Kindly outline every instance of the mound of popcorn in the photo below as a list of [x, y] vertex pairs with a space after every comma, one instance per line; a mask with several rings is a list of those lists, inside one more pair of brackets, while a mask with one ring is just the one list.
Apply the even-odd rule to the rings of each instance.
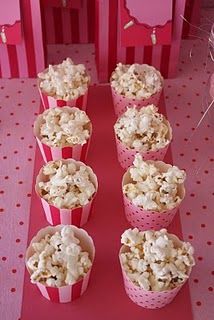
[[159, 231], [140, 231], [136, 228], [127, 230], [122, 234], [121, 241], [122, 244], [128, 247], [129, 251], [127, 252], [121, 253], [121, 261], [125, 272], [130, 280], [136, 285], [147, 291], [163, 291], [170, 290], [184, 283], [188, 277], [192, 267], [195, 263], [193, 255], [194, 250], [190, 243], [186, 242], [181, 242], [181, 245], [177, 245], [169, 235], [166, 229], [162, 229]]
[[75, 237], [74, 233], [71, 226], [64, 226], [61, 230], [52, 235], [48, 234], [38, 242], [31, 243], [35, 253], [27, 260], [27, 266], [31, 274], [31, 282], [34, 283], [38, 282], [51, 287], [60, 287], [66, 285], [71, 285], [78, 281], [80, 278], [84, 277], [92, 265], [88, 252], [82, 250], [79, 239]]
[[81, 145], [85, 144], [90, 136], [90, 120], [85, 112], [75, 107], [64, 107], [60, 108], [56, 107], [56, 108], [47, 109], [47, 110], [43, 112], [42, 117], [39, 135], [41, 142], [52, 147], [64, 147], [68, 146]]
[[130, 148], [140, 152], [153, 151], [163, 148], [170, 143], [171, 135], [171, 129], [169, 124], [162, 114], [158, 113], [158, 108], [152, 104], [145, 107], [140, 108], [139, 111], [135, 106], [126, 109], [128, 110], [119, 118], [114, 126], [115, 132], [120, 141], [125, 145]]
[[54, 97], [58, 99], [61, 99], [66, 101], [78, 98], [79, 96], [84, 95], [88, 88], [89, 82], [90, 82], [90, 78], [86, 71], [84, 64], [79, 64], [75, 65], [71, 59], [67, 57], [61, 64], [55, 65], [50, 65], [45, 71], [38, 74], [40, 81], [39, 85], [41, 90], [45, 92], [46, 94]]
[[137, 63], [130, 65], [126, 64], [118, 63], [116, 67], [111, 76], [111, 85], [115, 90], [119, 94], [123, 96], [131, 99], [135, 99], [150, 98], [154, 94], [162, 90], [163, 84], [163, 79], [159, 71], [153, 67], [146, 64], [137, 64]]
[[151, 163], [143, 160], [140, 154], [137, 154], [133, 163], [133, 165], [129, 170], [131, 182], [123, 185], [123, 192], [130, 201], [136, 206], [141, 207], [145, 210], [153, 210], [158, 212], [162, 212], [173, 209], [179, 205], [182, 200], [179, 194], [179, 185], [183, 184], [186, 178], [186, 174], [184, 170], [180, 170], [177, 166], [169, 166], [163, 173], [155, 162]]
[[92, 183], [90, 175], [91, 175], [90, 167], [83, 165], [78, 166], [73, 162], [67, 162], [63, 163], [60, 159], [56, 161], [52, 161], [43, 166], [42, 170], [42, 174], [45, 176], [45, 180], [38, 182], [39, 193], [42, 198], [46, 200], [49, 204], [53, 205], [58, 208], [65, 209], [71, 209], [83, 206], [89, 203], [93, 196], [96, 191], [94, 184]]

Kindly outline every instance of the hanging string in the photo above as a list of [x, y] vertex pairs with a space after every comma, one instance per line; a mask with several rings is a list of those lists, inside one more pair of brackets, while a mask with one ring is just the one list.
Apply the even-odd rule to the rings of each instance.
[[[181, 18], [193, 28], [193, 29], [198, 30], [203, 34], [200, 36], [194, 35], [190, 35], [202, 42], [206, 41], [207, 45], [206, 54], [205, 66], [203, 71], [206, 72], [208, 67], [209, 57], [214, 63], [214, 21], [212, 21], [207, 18], [206, 21], [210, 22], [210, 24], [203, 24], [199, 26], [196, 26], [190, 23], [186, 18], [181, 15]], [[214, 96], [211, 97], [213, 101], [209, 102], [208, 93], [206, 92], [209, 86], [209, 90], [210, 88], [210, 81], [208, 81], [206, 85], [206, 90], [203, 95], [201, 101], [201, 106], [203, 109], [203, 114], [200, 118], [196, 126], [194, 131], [191, 134], [188, 140], [188, 144], [191, 144], [192, 142], [193, 137], [198, 130], [199, 128], [202, 124], [204, 120], [208, 115], [209, 111], [213, 108], [214, 104]], [[207, 159], [206, 157], [202, 162], [201, 164], [197, 163], [196, 166], [190, 166], [189, 169], [189, 174], [192, 174], [193, 176], [197, 176], [205, 165], [206, 165]], [[189, 58], [193, 66], [194, 66], [193, 59], [193, 45], [189, 52]], [[210, 26], [210, 32], [207, 32], [209, 31], [203, 29], [204, 26]], [[209, 95], [211, 96], [210, 93], [209, 91]], [[204, 38], [203, 36], [204, 33]]]
[[191, 26], [194, 27], [194, 28], [206, 33], [209, 35], [209, 32], [208, 31], [203, 29], [200, 27], [196, 26], [192, 24], [182, 15], [179, 16], [187, 23]]
[[[214, 52], [214, 21], [213, 21], [208, 18], [206, 18], [211, 24], [212, 27], [211, 28], [210, 32], [209, 32], [201, 27], [203, 25], [199, 26], [194, 25], [187, 20], [183, 15], [180, 15], [181, 18], [188, 24], [192, 27], [202, 32], [207, 34], [208, 36], [203, 37], [205, 38], [195, 35], [189, 35], [200, 40], [201, 41], [207, 41], [207, 56], [210, 56], [211, 59], [214, 63], [214, 54], [212, 53], [212, 49]], [[192, 139], [192, 138], [197, 130], [200, 126], [204, 120], [208, 113], [210, 111], [214, 104], [214, 97], [212, 97], [212, 101], [209, 104], [202, 116], [199, 120], [196, 126], [195, 130], [191, 135], [189, 141], [190, 143]], [[192, 58], [193, 56], [193, 47], [192, 47], [189, 52], [189, 57], [192, 63], [194, 66]], [[204, 70], [204, 73], [207, 69], [208, 63], [208, 59], [206, 59]], [[203, 104], [203, 99], [202, 101], [202, 106]], [[206, 24], [207, 26], [210, 24]], [[210, 85], [210, 83], [207, 84]]]

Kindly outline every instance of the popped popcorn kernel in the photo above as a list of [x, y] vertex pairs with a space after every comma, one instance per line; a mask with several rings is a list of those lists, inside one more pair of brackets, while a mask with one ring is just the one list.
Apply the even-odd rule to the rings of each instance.
[[55, 234], [46, 236], [39, 241], [32, 244], [32, 246], [35, 252], [27, 261], [27, 266], [31, 273], [31, 282], [34, 283], [39, 282], [45, 285], [53, 287], [60, 287], [66, 285], [72, 285], [87, 274], [92, 265], [92, 262], [89, 256], [88, 252], [83, 251], [79, 243], [80, 243], [79, 239], [75, 237], [72, 227], [67, 225], [62, 227], [61, 231], [57, 231]]
[[186, 174], [184, 170], [180, 170], [177, 166], [167, 165], [167, 168], [163, 169], [158, 166], [158, 162], [144, 161], [143, 160], [140, 154], [137, 154], [134, 159], [133, 166], [128, 169], [131, 178], [129, 182], [123, 185], [123, 192], [132, 203], [137, 206], [141, 207], [145, 210], [152, 210], [158, 212], [162, 212], [173, 209], [179, 205], [183, 198], [182, 194], [180, 194], [180, 186], [182, 186], [186, 178]]
[[154, 105], [150, 105], [137, 109], [135, 105], [132, 107], [127, 107], [127, 111], [118, 119], [114, 126], [115, 133], [119, 140], [130, 149], [133, 149], [139, 152], [155, 151], [162, 148], [166, 147], [170, 143], [171, 139], [171, 128], [169, 123], [162, 114], [158, 113], [158, 108]]
[[163, 79], [159, 71], [153, 67], [146, 64], [138, 64], [136, 63], [131, 65], [127, 64], [118, 63], [114, 71], [113, 71], [110, 79], [112, 88], [114, 88], [117, 93], [131, 99], [135, 99], [150, 98], [154, 94], [158, 92], [162, 89], [163, 85]]
[[70, 163], [69, 161], [58, 160], [46, 163], [41, 170], [44, 177], [43, 180], [38, 182], [38, 191], [41, 197], [46, 200], [49, 204], [53, 205], [58, 208], [69, 209], [84, 206], [89, 203], [96, 191], [96, 186], [94, 181], [92, 181], [92, 174], [96, 179], [96, 177], [91, 168], [85, 165], [73, 160]]
[[163, 291], [170, 290], [182, 284], [189, 276], [191, 269], [195, 264], [194, 258], [193, 256], [194, 250], [190, 243], [180, 241], [178, 244], [172, 236], [173, 235], [168, 234], [166, 229], [162, 229], [159, 231], [148, 230], [150, 231], [140, 231], [137, 228], [129, 229], [124, 232], [121, 237], [121, 243], [130, 249], [128, 252], [122, 252], [120, 255], [122, 265], [129, 279], [136, 285], [147, 291]]
[[71, 59], [67, 57], [61, 64], [55, 65], [50, 64], [48, 68], [42, 72], [37, 75], [40, 80], [39, 86], [41, 90], [47, 94], [56, 98], [57, 99], [61, 99], [67, 101], [75, 99], [85, 94], [88, 88], [90, 80], [90, 76], [87, 74], [85, 66], [83, 64], [79, 64], [75, 65]]
[[91, 131], [91, 123], [89, 118], [85, 112], [75, 107], [67, 107], [65, 106], [61, 108], [56, 107], [46, 110], [38, 117], [34, 125], [35, 130], [37, 130], [37, 126], [39, 126], [37, 136], [41, 142], [51, 147], [62, 147], [80, 145], [84, 145], [90, 137]]

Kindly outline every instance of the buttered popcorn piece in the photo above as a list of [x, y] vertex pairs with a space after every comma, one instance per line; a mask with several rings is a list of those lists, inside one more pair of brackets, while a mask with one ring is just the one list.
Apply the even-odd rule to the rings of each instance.
[[88, 88], [89, 82], [90, 82], [90, 78], [86, 71], [84, 64], [79, 64], [75, 65], [71, 59], [68, 58], [60, 64], [56, 65], [49, 65], [48, 69], [43, 72], [39, 73], [38, 76], [40, 80], [40, 87], [43, 91], [49, 95], [56, 97], [58, 99], [62, 99], [66, 101], [78, 98], [79, 96], [84, 95]]
[[129, 170], [131, 178], [131, 182], [123, 186], [123, 192], [134, 205], [141, 207], [146, 210], [152, 210], [156, 211], [161, 212], [175, 208], [182, 200], [179, 194], [179, 185], [184, 183], [186, 178], [186, 174], [184, 170], [180, 170], [177, 166], [169, 166], [165, 172], [161, 172], [158, 167], [145, 161], [143, 161], [141, 155], [137, 154], [133, 163], [133, 167]]
[[121, 63], [118, 63], [116, 68], [113, 72], [111, 76], [111, 85], [115, 90], [119, 94], [131, 99], [135, 98], [136, 99], [148, 98], [162, 89], [163, 83], [163, 79], [159, 71], [153, 67], [145, 64], [139, 64], [125, 65]]
[[27, 265], [31, 273], [31, 282], [34, 283], [39, 282], [48, 286], [56, 287], [60, 287], [64, 285], [71, 285], [73, 284], [86, 275], [92, 264], [88, 253], [82, 250], [79, 239], [75, 237], [74, 233], [71, 226], [63, 226], [62, 230], [52, 235], [47, 235], [38, 242], [32, 244], [32, 246], [35, 252], [27, 261]]
[[86, 205], [90, 201], [96, 190], [94, 185], [91, 181], [89, 169], [86, 165], [82, 165], [81, 164], [79, 168], [74, 162], [70, 163], [64, 163], [60, 160], [48, 163], [44, 166], [42, 170], [43, 174], [48, 177], [43, 181], [39, 182], [39, 192], [42, 198], [44, 198], [48, 203], [53, 205], [58, 208], [70, 209]]
[[137, 285], [145, 290], [158, 291], [170, 290], [183, 283], [188, 278], [190, 269], [195, 263], [193, 256], [194, 250], [190, 243], [182, 241], [181, 246], [177, 246], [170, 237], [166, 229], [162, 229], [159, 231], [140, 231], [136, 228], [127, 230], [122, 234], [121, 243], [129, 248], [128, 252], [121, 253], [121, 261], [124, 269], [129, 279]]
[[163, 115], [157, 112], [158, 108], [154, 105], [148, 105], [147, 107], [143, 107], [138, 110], [135, 105], [131, 108], [127, 108], [127, 111], [119, 118], [114, 126], [115, 132], [120, 141], [128, 147], [137, 151], [145, 152], [148, 151], [155, 151], [159, 149], [163, 148], [170, 143], [171, 136], [170, 132], [171, 128], [166, 120]]
[[90, 120], [85, 112], [75, 107], [64, 107], [60, 108], [56, 107], [47, 110], [43, 112], [42, 117], [39, 136], [41, 140], [41, 142], [52, 147], [63, 147], [68, 146], [81, 145], [85, 144], [90, 136], [89, 125], [90, 127]]

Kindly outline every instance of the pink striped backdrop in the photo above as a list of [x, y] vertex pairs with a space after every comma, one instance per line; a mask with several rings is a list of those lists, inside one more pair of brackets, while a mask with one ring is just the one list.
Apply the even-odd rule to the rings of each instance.
[[[40, 70], [44, 69], [44, 54], [42, 36], [41, 20], [40, 9], [40, 2], [33, 0], [20, 0], [22, 25], [23, 27], [22, 42], [16, 45], [12, 45], [0, 44], [0, 78], [12, 78], [31, 77], [35, 77]], [[5, 0], [4, 6], [7, 5]]]
[[[44, 69], [44, 51], [46, 53], [46, 45], [50, 44], [69, 43], [93, 43], [95, 40], [96, 50], [96, 57], [99, 79], [102, 83], [108, 81], [109, 77], [117, 62], [130, 63], [136, 62], [152, 64], [161, 71], [164, 77], [175, 77], [180, 47], [180, 42], [182, 34], [183, 22], [179, 15], [185, 15], [185, 5], [187, 0], [174, 0], [173, 4], [174, 8], [173, 25], [173, 37], [171, 45], [162, 45], [138, 47], [121, 47], [119, 39], [120, 23], [118, 6], [120, 1], [112, 0], [108, 0], [102, 1], [96, 0], [81, 0], [81, 8], [70, 8], [46, 6], [42, 4], [39, 0], [20, 0], [23, 29], [23, 38], [21, 44], [15, 45], [0, 45], [0, 78], [35, 77], [38, 72]], [[201, 1], [193, 1], [194, 7]]]
[[96, 0], [96, 33], [95, 37], [96, 55], [96, 61], [97, 63], [99, 82], [107, 82], [113, 69], [114, 69], [117, 62], [130, 63], [134, 62], [151, 64], [161, 71], [164, 77], [173, 77], [176, 75], [176, 71], [180, 48], [180, 44], [182, 33], [183, 20], [179, 17], [184, 14], [186, 0], [174, 0], [173, 4], [174, 8], [173, 15], [173, 26], [172, 45], [162, 45], [138, 47], [121, 47], [120, 43], [119, 32], [120, 28], [119, 9], [118, 5], [119, 1], [111, 0], [102, 1]]
[[83, 43], [93, 43], [94, 41], [95, 10], [95, 0], [81, 0], [81, 5], [79, 9], [59, 7], [45, 6], [41, 6], [42, 19], [44, 40], [46, 44], [60, 44]]
[[[200, 20], [200, 10], [203, 3], [202, 4], [202, 0], [186, 0], [186, 5], [184, 15], [188, 22], [195, 26], [199, 26]], [[198, 31], [197, 29], [193, 27], [189, 24], [185, 22], [184, 22], [182, 34], [183, 38], [187, 38], [187, 37], [192, 35], [196, 35]], [[213, 5], [214, 5], [214, 1], [212, 0], [213, 1]]]

